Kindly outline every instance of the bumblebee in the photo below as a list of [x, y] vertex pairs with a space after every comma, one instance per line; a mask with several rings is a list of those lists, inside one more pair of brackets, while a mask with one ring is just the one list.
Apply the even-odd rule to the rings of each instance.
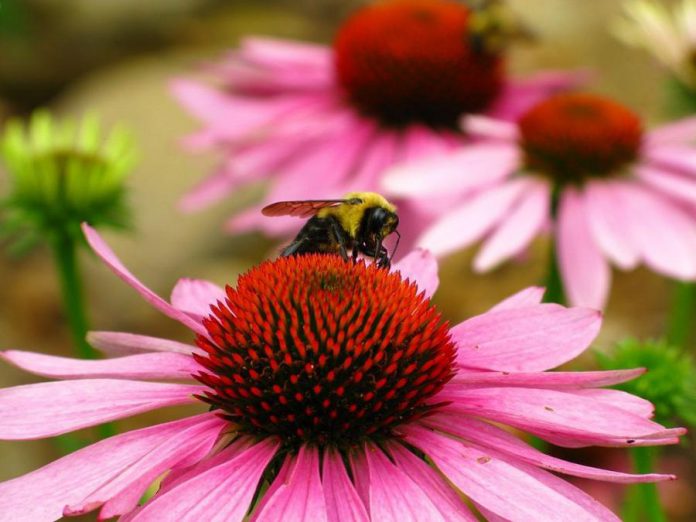
[[467, 4], [471, 8], [470, 31], [470, 44], [475, 52], [482, 54], [495, 54], [504, 51], [510, 42], [516, 40], [533, 41], [534, 36], [530, 29], [517, 20], [506, 4], [501, 0], [468, 0]]
[[295, 216], [309, 219], [291, 243], [281, 251], [281, 256], [299, 255], [309, 253], [332, 253], [341, 255], [345, 260], [349, 259], [349, 250], [354, 261], [361, 254], [373, 258], [379, 267], [388, 269], [391, 265], [391, 258], [388, 251], [383, 245], [384, 239], [394, 232], [397, 236], [395, 251], [400, 237], [397, 229], [399, 221], [395, 207], [379, 194], [371, 192], [353, 192], [347, 194], [344, 199], [324, 200], [286, 201], [274, 203], [263, 208], [262, 213], [266, 216]]

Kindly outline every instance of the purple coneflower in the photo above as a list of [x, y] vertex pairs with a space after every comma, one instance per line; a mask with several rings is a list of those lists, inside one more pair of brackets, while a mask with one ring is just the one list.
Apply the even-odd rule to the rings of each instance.
[[[205, 127], [186, 141], [190, 149], [216, 149], [224, 154], [224, 164], [183, 199], [182, 208], [192, 211], [225, 197], [241, 185], [262, 180], [272, 181], [262, 205], [280, 200], [333, 198], [356, 189], [373, 190], [378, 187], [381, 173], [393, 164], [445, 152], [464, 143], [464, 136], [456, 125], [461, 114], [483, 114], [509, 120], [548, 94], [577, 85], [586, 76], [577, 72], [544, 72], [523, 80], [512, 80], [505, 73], [505, 54], [501, 48], [486, 46], [486, 35], [478, 35], [472, 25], [473, 13], [464, 3], [451, 0], [390, 0], [363, 7], [346, 20], [338, 31], [332, 47], [266, 38], [245, 38], [238, 49], [213, 70], [220, 83], [219, 89], [189, 80], [177, 80], [172, 85], [175, 96]], [[266, 220], [255, 207], [229, 220], [229, 230], [239, 232], [257, 228], [281, 236], [298, 227], [296, 219]], [[412, 214], [426, 210], [399, 207], [408, 227]]]
[[622, 269], [631, 269], [643, 262], [657, 272], [679, 280], [696, 279], [696, 151], [690, 143], [696, 134], [696, 118], [685, 119], [645, 132], [641, 119], [626, 107], [610, 99], [590, 93], [558, 94], [534, 105], [514, 123], [474, 116], [463, 120], [467, 132], [487, 139], [441, 157], [398, 167], [385, 175], [385, 187], [403, 198], [421, 199], [447, 195], [451, 203], [415, 243], [440, 256], [485, 239], [473, 265], [477, 271], [487, 271], [524, 250], [537, 235], [550, 228], [556, 244], [556, 257], [567, 299], [574, 305], [603, 308], [610, 289], [610, 262]]
[[[642, 373], [641, 369], [598, 372], [546, 372], [582, 353], [598, 332], [601, 320], [598, 311], [539, 303], [543, 290], [530, 287], [486, 312], [450, 328], [428, 298], [437, 286], [436, 263], [420, 250], [405, 257], [393, 272], [327, 255], [309, 255], [264, 262], [224, 290], [208, 282], [184, 279], [177, 284], [170, 303], [155, 295], [130, 273], [92, 228], [84, 227], [90, 245], [112, 270], [159, 310], [190, 328], [197, 336], [196, 346], [127, 333], [95, 332], [89, 340], [115, 358], [87, 362], [20, 351], [3, 352], [4, 360], [34, 373], [63, 380], [0, 390], [0, 438], [21, 440], [48, 437], [167, 406], [198, 402], [211, 408], [198, 415], [118, 435], [78, 451], [29, 474], [0, 484], [0, 520], [42, 522], [101, 508], [101, 519], [121, 515], [128, 521], [174, 520], [259, 521], [475, 521], [474, 508], [491, 520], [619, 520], [612, 512], [555, 473], [624, 483], [671, 479], [666, 475], [632, 475], [566, 462], [537, 450], [501, 427], [507, 425], [565, 447], [675, 444], [683, 429], [667, 429], [650, 420], [653, 405], [629, 393], [599, 388], [628, 380]], [[141, 507], [137, 503], [150, 484], [164, 475], [158, 493]]]

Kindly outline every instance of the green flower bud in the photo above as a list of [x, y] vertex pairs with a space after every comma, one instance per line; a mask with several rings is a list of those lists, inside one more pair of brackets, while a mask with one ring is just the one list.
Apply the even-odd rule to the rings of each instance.
[[635, 380], [615, 386], [617, 388], [647, 399], [655, 405], [655, 420], [662, 424], [685, 424], [696, 427], [696, 367], [694, 359], [688, 354], [664, 341], [642, 341], [627, 339], [617, 344], [609, 354], [598, 353], [599, 364], [602, 368], [608, 370], [643, 367], [649, 371]]
[[24, 236], [20, 241], [29, 242], [39, 238], [50, 239], [56, 235], [80, 237], [80, 224], [85, 221], [94, 226], [125, 227], [128, 223], [128, 212], [124, 202], [125, 194], [124, 179], [134, 165], [136, 155], [131, 135], [119, 127], [103, 138], [98, 121], [94, 116], [84, 117], [80, 122], [68, 121], [57, 124], [45, 110], [33, 114], [27, 125], [17, 120], [9, 122], [0, 140], [0, 156], [6, 168], [11, 194], [0, 204], [3, 211], [2, 230], [5, 234], [22, 232]]

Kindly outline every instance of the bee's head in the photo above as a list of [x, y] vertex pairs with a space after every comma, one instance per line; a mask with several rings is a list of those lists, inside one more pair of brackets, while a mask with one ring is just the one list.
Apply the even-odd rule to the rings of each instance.
[[383, 207], [369, 207], [365, 212], [361, 225], [361, 235], [366, 238], [373, 238], [378, 241], [380, 241], [395, 231], [398, 227], [399, 221], [397, 214]]

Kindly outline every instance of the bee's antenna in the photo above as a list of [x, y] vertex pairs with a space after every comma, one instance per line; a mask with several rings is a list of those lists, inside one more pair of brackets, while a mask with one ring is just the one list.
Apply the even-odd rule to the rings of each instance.
[[391, 255], [389, 259], [390, 265], [398, 248], [401, 236], [398, 230], [393, 230], [397, 237], [397, 240], [394, 247]]

